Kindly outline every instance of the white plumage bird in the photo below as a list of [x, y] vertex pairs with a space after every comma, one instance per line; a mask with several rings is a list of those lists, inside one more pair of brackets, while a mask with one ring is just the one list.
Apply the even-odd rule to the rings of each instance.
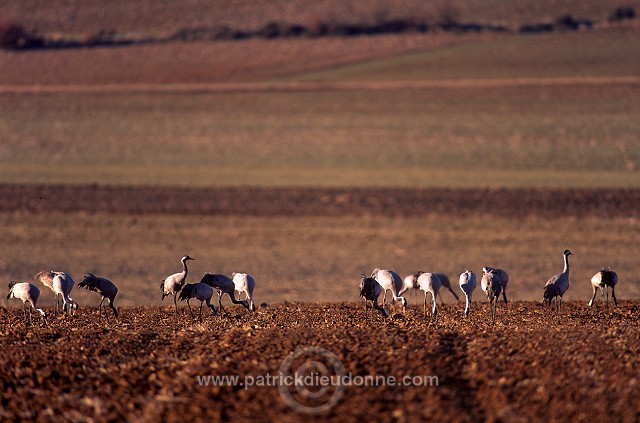
[[386, 299], [386, 292], [391, 290], [392, 296], [392, 301], [400, 301], [403, 307], [406, 307], [407, 301], [405, 298], [400, 296], [399, 293], [403, 288], [403, 280], [397, 273], [391, 270], [383, 270], [375, 267], [371, 275], [380, 285], [384, 291], [383, 298], [383, 306], [385, 305]]
[[53, 289], [56, 295], [56, 304], [58, 304], [57, 298], [62, 296], [62, 311], [71, 314], [73, 310], [78, 308], [77, 303], [70, 297], [70, 293], [76, 283], [69, 274], [64, 272], [53, 272], [54, 276], [52, 281]]
[[253, 298], [253, 294], [255, 289], [256, 283], [254, 278], [250, 275], [246, 273], [233, 273], [232, 277], [235, 287], [235, 291], [245, 294], [247, 299], [249, 303], [249, 308], [252, 312], [256, 310], [255, 304]]
[[[406, 276], [403, 280], [403, 287], [398, 295], [401, 296], [410, 289], [419, 289], [417, 285], [417, 280], [419, 276], [426, 272], [420, 271], [416, 273]], [[458, 302], [459, 301], [459, 297], [452, 288], [449, 277], [443, 273], [431, 273], [440, 279], [441, 284], [441, 288], [445, 288], [449, 290]], [[440, 292], [438, 295], [443, 305], [444, 301]]]
[[468, 316], [470, 312], [472, 295], [477, 285], [476, 278], [475, 274], [472, 271], [466, 270], [459, 276], [459, 283], [461, 289], [465, 295], [466, 299], [465, 312], [465, 316]]
[[424, 292], [424, 309], [425, 317], [427, 314], [427, 298], [428, 294], [431, 294], [433, 304], [432, 308], [433, 320], [436, 321], [438, 312], [436, 299], [441, 286], [441, 282], [439, 278], [435, 274], [429, 273], [423, 273], [418, 276], [416, 283], [418, 288]]
[[[70, 275], [64, 272], [52, 271], [42, 271], [33, 276], [33, 282], [39, 282], [45, 287], [51, 290], [54, 294], [54, 314], [58, 315], [58, 311], [62, 309], [62, 303], [61, 292], [57, 292], [55, 286], [54, 288], [53, 280], [56, 275], [62, 275], [63, 278], [72, 280], [70, 281], [71, 287], [73, 287], [73, 280]], [[68, 297], [69, 304], [73, 309], [78, 310], [78, 304], [70, 297]], [[68, 280], [66, 284], [69, 284]]]
[[[25, 318], [25, 323], [31, 323], [31, 308], [39, 312], [43, 318], [45, 324], [47, 324], [46, 313], [41, 309], [37, 308], [37, 302], [39, 298], [40, 292], [39, 288], [32, 283], [24, 282], [20, 283], [12, 280], [8, 285], [9, 291], [7, 296], [7, 300], [14, 298], [19, 299], [23, 301], [23, 314]], [[28, 302], [30, 305], [26, 306]], [[28, 317], [27, 315], [27, 311], [28, 309]]]

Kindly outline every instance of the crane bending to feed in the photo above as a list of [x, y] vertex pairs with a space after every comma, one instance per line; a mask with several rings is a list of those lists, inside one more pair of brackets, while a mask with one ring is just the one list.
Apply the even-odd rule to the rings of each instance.
[[438, 314], [436, 298], [437, 298], [438, 292], [441, 286], [441, 282], [439, 278], [434, 274], [430, 273], [423, 273], [418, 276], [416, 283], [420, 290], [424, 291], [424, 309], [425, 317], [427, 314], [427, 295], [431, 293], [433, 304], [432, 308], [433, 320], [437, 322], [437, 314]]
[[202, 322], [202, 311], [203, 303], [206, 302], [207, 306], [211, 308], [213, 315], [217, 314], [217, 308], [210, 302], [213, 295], [213, 288], [207, 284], [199, 282], [200, 283], [186, 284], [179, 293], [179, 299], [183, 301], [186, 300], [192, 317], [194, 317], [189, 301], [194, 298], [200, 301], [199, 318], [200, 322]]
[[371, 275], [380, 285], [384, 291], [383, 298], [383, 306], [385, 305], [386, 299], [386, 293], [389, 289], [392, 294], [392, 301], [399, 300], [404, 308], [406, 307], [407, 301], [404, 297], [400, 296], [399, 293], [403, 288], [403, 280], [397, 273], [391, 270], [382, 270], [378, 268], [375, 268]]
[[[403, 280], [403, 287], [398, 295], [401, 296], [408, 290], [412, 288], [419, 289], [417, 282], [418, 277], [425, 272], [421, 271], [417, 271], [419, 272], [406, 276]], [[459, 302], [459, 297], [456, 292], [452, 289], [449, 277], [443, 273], [431, 273], [435, 276], [440, 280], [441, 284], [441, 288], [447, 288], [455, 298]], [[444, 301], [440, 292], [438, 294], [442, 304], [444, 304]]]
[[[24, 282], [20, 283], [12, 280], [8, 285], [9, 291], [7, 296], [7, 300], [14, 298], [19, 299], [23, 301], [23, 314], [25, 318], [25, 324], [31, 323], [31, 308], [32, 308], [40, 313], [46, 325], [47, 324], [46, 313], [41, 309], [37, 308], [37, 302], [39, 298], [40, 292], [39, 288], [33, 284], [28, 282]], [[29, 302], [30, 306], [27, 306], [27, 302]], [[25, 307], [29, 307], [26, 310]]]
[[469, 315], [471, 308], [471, 301], [473, 292], [475, 289], [477, 284], [475, 275], [472, 271], [466, 270], [459, 276], [459, 282], [461, 290], [464, 292], [466, 299], [465, 312], [465, 316]]
[[[63, 309], [62, 292], [57, 291], [54, 286], [53, 281], [57, 274], [68, 280], [63, 284], [73, 286], [74, 282], [70, 275], [64, 272], [50, 271], [39, 271], [33, 278], [33, 282], [40, 282], [45, 287], [51, 290], [54, 294], [54, 314], [56, 315]], [[74, 310], [78, 310], [78, 305], [71, 297], [67, 296], [69, 304]]]
[[609, 305], [609, 294], [608, 289], [610, 288], [612, 297], [616, 307], [618, 303], [615, 293], [615, 287], [618, 282], [618, 274], [609, 268], [603, 268], [591, 278], [591, 282], [593, 290], [593, 296], [588, 304], [590, 308], [595, 300], [598, 289], [602, 289], [602, 302], [605, 303], [605, 291], [606, 293], [606, 304]]
[[256, 283], [254, 278], [250, 275], [246, 273], [235, 273], [235, 271], [232, 275], [232, 279], [235, 286], [235, 290], [245, 294], [247, 299], [249, 303], [249, 309], [254, 312], [256, 309], [253, 298], [253, 293], [255, 289]]
[[388, 317], [388, 311], [384, 307], [378, 305], [378, 298], [382, 292], [382, 288], [378, 282], [374, 278], [361, 274], [361, 282], [359, 288], [360, 295], [365, 301], [365, 311], [368, 312], [368, 306], [367, 302], [371, 301], [373, 309], [380, 311], [384, 317]]
[[[99, 314], [102, 316], [103, 305], [105, 298], [109, 300], [109, 306], [112, 310], [116, 318], [119, 316], [119, 312], [114, 305], [114, 300], [118, 292], [118, 289], [114, 283], [107, 279], [98, 277], [91, 273], [84, 274], [83, 280], [78, 284], [78, 288], [82, 288], [99, 293], [98, 294], [102, 296], [99, 306]], [[105, 305], [105, 317], [107, 313]]]
[[[70, 297], [70, 293], [76, 283], [73, 280], [70, 275], [64, 272], [53, 272], [55, 276], [54, 276], [52, 281], [53, 289], [56, 294], [56, 298], [62, 297], [62, 311], [68, 314], [72, 314], [73, 311], [78, 309], [77, 303]], [[58, 304], [57, 299], [55, 304]]]
[[226, 275], [220, 274], [205, 273], [200, 282], [208, 285], [217, 290], [219, 298], [219, 308], [227, 314], [226, 310], [221, 303], [223, 294], [227, 294], [231, 300], [233, 304], [240, 304], [249, 310], [249, 303], [245, 300], [237, 300], [235, 297], [235, 283], [228, 277]]

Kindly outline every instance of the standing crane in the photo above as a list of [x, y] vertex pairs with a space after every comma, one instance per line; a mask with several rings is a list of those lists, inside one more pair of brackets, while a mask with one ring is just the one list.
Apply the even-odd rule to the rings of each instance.
[[481, 286], [482, 290], [486, 293], [489, 303], [492, 318], [492, 322], [495, 323], [497, 304], [498, 300], [503, 288], [499, 274], [493, 269], [487, 271], [487, 267], [483, 268], [483, 275], [481, 281]]
[[563, 272], [553, 276], [548, 280], [543, 289], [543, 303], [546, 302], [551, 306], [551, 301], [555, 298], [558, 321], [560, 321], [560, 310], [563, 296], [569, 288], [569, 263], [568, 256], [573, 254], [567, 249], [563, 251], [564, 263], [564, 268]]
[[505, 270], [498, 268], [493, 268], [486, 265], [483, 269], [483, 273], [487, 273], [492, 271], [499, 277], [502, 290], [502, 294], [505, 305], [506, 303], [507, 305], [506, 288], [509, 281], [509, 276]]
[[161, 300], [168, 296], [173, 295], [176, 314], [179, 314], [177, 303], [177, 295], [180, 291], [185, 283], [188, 274], [187, 261], [195, 259], [187, 255], [182, 257], [181, 262], [183, 266], [183, 271], [169, 276], [160, 283], [160, 287], [162, 291], [162, 295]]

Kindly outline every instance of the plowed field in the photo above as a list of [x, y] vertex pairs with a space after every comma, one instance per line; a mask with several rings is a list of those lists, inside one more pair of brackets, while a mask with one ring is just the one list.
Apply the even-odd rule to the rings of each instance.
[[549, 217], [573, 216], [616, 217], [636, 216], [640, 207], [640, 189], [535, 189], [445, 189], [363, 188], [272, 188], [230, 187], [208, 188], [136, 187], [114, 187], [91, 185], [22, 185], [0, 184], [0, 212], [58, 213], [163, 214], [261, 216], [343, 216], [347, 215], [414, 216], [443, 213], [461, 216], [479, 214], [507, 217], [534, 215]]
[[[51, 317], [46, 327], [35, 314], [32, 326], [25, 326], [20, 310], [0, 310], [0, 386], [0, 417], [5, 421], [29, 419], [41, 421], [283, 421], [306, 421], [320, 417], [334, 421], [568, 421], [637, 421], [640, 412], [638, 303], [623, 301], [617, 308], [598, 306], [589, 310], [583, 302], [564, 304], [559, 323], [547, 307], [525, 302], [499, 304], [497, 322], [492, 325], [485, 302], [475, 302], [470, 317], [465, 320], [461, 303], [441, 306], [437, 325], [424, 316], [421, 306], [410, 304], [406, 312], [396, 308], [388, 319], [364, 310], [362, 303], [311, 304], [307, 303], [263, 304], [252, 314], [240, 306], [228, 307], [228, 315], [215, 316], [203, 309], [203, 323], [192, 320], [186, 309], [177, 317], [171, 307], [122, 308], [120, 320], [100, 319], [96, 308], [82, 308], [75, 316]], [[302, 386], [292, 387], [284, 376], [280, 388], [276, 380], [279, 375], [299, 375]], [[347, 385], [323, 385], [318, 374]], [[215, 383], [214, 376], [239, 377]]]

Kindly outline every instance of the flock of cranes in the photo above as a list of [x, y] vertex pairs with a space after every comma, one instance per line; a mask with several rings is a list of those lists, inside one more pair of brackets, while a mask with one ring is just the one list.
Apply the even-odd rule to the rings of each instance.
[[[255, 279], [247, 273], [233, 273], [231, 277], [221, 274], [205, 273], [198, 283], [186, 283], [188, 272], [187, 262], [195, 259], [185, 254], [181, 260], [183, 271], [166, 277], [160, 284], [162, 293], [161, 300], [173, 295], [175, 311], [179, 315], [177, 300], [186, 301], [192, 318], [196, 318], [189, 302], [193, 299], [200, 301], [198, 320], [202, 321], [202, 308], [205, 303], [215, 315], [219, 309], [211, 302], [214, 291], [218, 293], [218, 307], [227, 314], [222, 304], [222, 297], [226, 294], [233, 304], [239, 304], [252, 311], [256, 310], [253, 295], [256, 284]], [[430, 294], [432, 319], [436, 322], [438, 314], [437, 298], [442, 287], [448, 289], [458, 302], [459, 298], [446, 274], [421, 272], [409, 275], [403, 279], [395, 271], [375, 268], [370, 277], [362, 274], [359, 289], [360, 295], [365, 301], [365, 312], [370, 306], [386, 317], [390, 314], [385, 307], [387, 291], [391, 291], [392, 302], [399, 301], [405, 309], [407, 301], [402, 295], [410, 289], [424, 291], [424, 312], [427, 316], [427, 299]], [[69, 273], [53, 271], [41, 271], [34, 276], [32, 280], [50, 289], [55, 294], [54, 313], [72, 313], [78, 309], [78, 304], [69, 296], [75, 284]], [[487, 296], [493, 321], [495, 322], [498, 298], [502, 295], [505, 305], [507, 301], [506, 290], [509, 280], [507, 272], [502, 269], [485, 266], [482, 270], [481, 289]], [[34, 283], [11, 281], [8, 286], [9, 292], [6, 299], [16, 298], [22, 301], [25, 321], [31, 323], [31, 309], [37, 311], [47, 325], [47, 313], [37, 306], [40, 290]], [[98, 293], [101, 297], [99, 312], [101, 317], [103, 308], [107, 316], [107, 306], [103, 304], [106, 298], [115, 318], [119, 317], [119, 311], [113, 304], [118, 291], [115, 283], [88, 272], [77, 286]], [[563, 296], [569, 288], [569, 249], [563, 252], [564, 270], [548, 280], [543, 289], [543, 302], [550, 304], [555, 300], [559, 320]], [[607, 306], [609, 301], [609, 290], [616, 306], [615, 287], [618, 281], [617, 274], [610, 269], [604, 268], [592, 277], [593, 296], [589, 302], [589, 308], [594, 303], [598, 290], [602, 290], [602, 302], [606, 292]], [[471, 313], [471, 298], [477, 286], [476, 274], [466, 269], [459, 277], [459, 286], [465, 296], [465, 317]], [[235, 291], [245, 295], [245, 299], [236, 299]], [[382, 306], [377, 302], [382, 294]]]
[[[213, 314], [217, 314], [217, 307], [211, 303], [214, 290], [218, 293], [218, 303], [221, 310], [226, 311], [222, 305], [222, 296], [226, 294], [234, 304], [240, 304], [252, 311], [256, 309], [253, 299], [253, 294], [256, 284], [254, 279], [251, 275], [244, 273], [233, 273], [231, 278], [221, 274], [206, 273], [198, 283], [186, 283], [188, 272], [187, 262], [195, 259], [187, 255], [181, 258], [183, 271], [166, 277], [160, 284], [162, 293], [161, 300], [169, 296], [173, 296], [176, 314], [179, 314], [177, 300], [186, 301], [192, 317], [194, 317], [190, 304], [190, 300], [195, 299], [200, 301], [199, 319], [202, 320], [202, 309], [204, 302], [211, 309]], [[72, 313], [78, 309], [78, 303], [69, 296], [76, 283], [68, 273], [53, 271], [42, 271], [33, 276], [33, 282], [39, 283], [52, 291], [55, 297], [54, 308], [54, 314]], [[23, 312], [26, 322], [31, 323], [31, 309], [37, 310], [47, 325], [47, 313], [36, 305], [40, 296], [40, 289], [34, 283], [11, 281], [8, 286], [9, 290], [7, 300], [14, 298], [23, 301]], [[107, 311], [103, 301], [108, 300], [108, 307], [112, 310], [115, 317], [119, 317], [119, 312], [114, 303], [118, 290], [117, 286], [107, 278], [98, 277], [88, 272], [77, 286], [98, 293], [101, 297], [98, 314], [102, 317], [103, 306], [106, 315]], [[246, 299], [236, 299], [235, 294], [236, 290], [244, 294]]]
[[[431, 306], [432, 318], [435, 322], [438, 316], [437, 297], [442, 286], [446, 288], [459, 300], [458, 296], [453, 290], [448, 276], [442, 273], [432, 273], [420, 272], [409, 275], [403, 279], [392, 270], [382, 270], [376, 267], [370, 276], [361, 274], [360, 295], [365, 301], [365, 312], [369, 307], [369, 303], [386, 318], [389, 314], [385, 306], [387, 291], [392, 290], [392, 302], [398, 300], [406, 307], [407, 300], [401, 295], [410, 289], [416, 289], [424, 292], [424, 312], [427, 316], [427, 298], [431, 296], [432, 308]], [[497, 302], [501, 295], [506, 305], [507, 301], [506, 290], [509, 280], [509, 276], [505, 270], [486, 266], [482, 270], [481, 289], [486, 295], [489, 303], [492, 321], [496, 322]], [[564, 261], [564, 271], [548, 279], [543, 289], [543, 303], [551, 304], [555, 300], [557, 315], [559, 321], [562, 298], [569, 288], [569, 257], [572, 252], [566, 249], [563, 253]], [[598, 290], [602, 290], [602, 299], [604, 304], [604, 296], [606, 291], [607, 305], [609, 301], [609, 290], [616, 306], [615, 287], [618, 281], [617, 273], [608, 268], [604, 268], [592, 277], [593, 296], [589, 303], [590, 308], [594, 303]], [[471, 313], [471, 298], [477, 286], [476, 274], [469, 270], [465, 270], [459, 277], [459, 286], [465, 296], [465, 317]], [[382, 305], [379, 305], [378, 300], [381, 294], [383, 295]]]
[[[222, 305], [222, 298], [226, 293], [233, 303], [242, 305], [251, 311], [255, 311], [255, 305], [253, 299], [253, 294], [255, 287], [255, 281], [253, 277], [245, 273], [232, 273], [232, 279], [222, 274], [217, 274], [205, 273], [200, 282], [191, 284], [186, 284], [186, 280], [188, 273], [187, 261], [195, 259], [187, 255], [180, 260], [183, 266], [183, 271], [169, 276], [160, 283], [162, 294], [161, 301], [168, 296], [173, 295], [176, 314], [180, 313], [177, 304], [177, 299], [186, 300], [190, 312], [193, 318], [193, 312], [190, 306], [190, 300], [195, 298], [200, 301], [200, 307], [199, 318], [201, 321], [202, 315], [202, 309], [204, 302], [211, 309], [213, 314], [217, 314], [217, 308], [211, 302], [214, 289], [218, 292], [218, 303], [221, 310], [226, 311]], [[247, 300], [240, 300], [235, 298], [236, 290], [246, 295]]]

